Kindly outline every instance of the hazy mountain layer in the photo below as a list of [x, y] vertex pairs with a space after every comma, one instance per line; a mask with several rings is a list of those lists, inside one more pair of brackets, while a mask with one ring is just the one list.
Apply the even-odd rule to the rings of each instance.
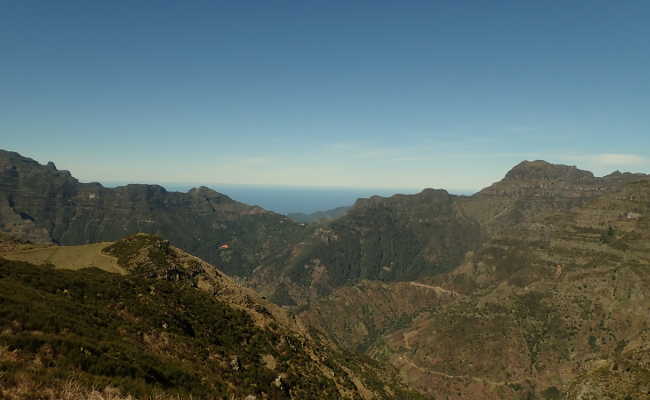
[[[169, 239], [173, 244], [222, 267], [226, 273], [245, 276], [260, 264], [282, 263], [295, 239], [302, 236], [304, 228], [285, 217], [257, 207], [245, 205], [205, 187], [193, 189], [186, 193], [168, 192], [158, 185], [129, 185], [110, 189], [96, 183], [80, 183], [66, 171], [58, 171], [52, 162], [45, 166], [18, 154], [0, 150], [0, 230], [19, 238], [43, 243], [52, 242], [65, 245], [73, 245], [116, 240], [126, 235], [142, 232], [159, 234]], [[228, 249], [217, 249], [227, 243]]]

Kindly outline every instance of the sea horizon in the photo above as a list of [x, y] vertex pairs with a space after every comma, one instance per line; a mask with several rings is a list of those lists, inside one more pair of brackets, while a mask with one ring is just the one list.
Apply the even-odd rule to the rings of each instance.
[[[308, 214], [319, 211], [325, 211], [340, 207], [352, 206], [357, 199], [370, 197], [375, 195], [385, 197], [397, 194], [416, 194], [426, 188], [363, 188], [319, 186], [300, 186], [257, 184], [221, 184], [199, 183], [164, 183], [156, 182], [151, 184], [159, 185], [171, 192], [185, 192], [200, 186], [208, 187], [237, 201], [252, 205], [256, 205], [279, 214], [302, 213]], [[128, 185], [136, 182], [112, 181], [101, 183], [107, 187], [114, 187]], [[475, 190], [455, 190], [440, 188], [446, 190], [450, 193], [460, 195], [469, 195], [476, 192]]]

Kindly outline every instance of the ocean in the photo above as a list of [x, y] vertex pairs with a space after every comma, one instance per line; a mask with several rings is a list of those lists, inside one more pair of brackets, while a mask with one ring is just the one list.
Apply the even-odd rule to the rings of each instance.
[[[234, 200], [251, 205], [256, 205], [281, 214], [285, 214], [298, 212], [307, 213], [330, 210], [339, 207], [353, 205], [358, 198], [366, 198], [375, 195], [387, 197], [398, 193], [403, 194], [413, 194], [418, 193], [423, 189], [415, 188], [353, 188], [331, 187], [310, 187], [267, 185], [225, 184], [203, 184], [203, 185], [228, 196]], [[157, 183], [169, 191], [176, 191], [185, 192], [202, 184], [171, 183]], [[113, 187], [128, 184], [123, 182], [106, 182], [104, 186]], [[473, 191], [455, 191], [454, 194], [471, 194]]]
[[[408, 194], [418, 193], [420, 189], [389, 189], [383, 188], [379, 189], [365, 188], [361, 189], [326, 187], [305, 187], [258, 185], [243, 185], [225, 184], [223, 185], [204, 185], [233, 199], [247, 204], [259, 206], [278, 213], [285, 214], [296, 212], [309, 213], [328, 210], [343, 206], [351, 206], [359, 198], [369, 197], [374, 195], [389, 196], [397, 193]], [[187, 191], [197, 185], [169, 184], [162, 184], [169, 191]]]
[[[309, 187], [270, 185], [222, 184], [158, 183], [154, 183], [161, 185], [168, 191], [186, 192], [195, 187], [206, 186], [235, 200], [251, 205], [256, 205], [281, 214], [285, 214], [297, 212], [306, 213], [312, 213], [318, 211], [324, 211], [344, 206], [351, 206], [359, 198], [366, 198], [374, 195], [385, 196], [390, 196], [397, 193], [406, 194], [419, 193], [421, 189], [352, 188], [330, 187]], [[101, 182], [107, 187], [114, 187], [128, 184], [128, 182]]]

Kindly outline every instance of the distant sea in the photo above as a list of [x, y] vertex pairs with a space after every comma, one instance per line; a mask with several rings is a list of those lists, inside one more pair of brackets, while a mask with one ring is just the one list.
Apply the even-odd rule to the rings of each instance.
[[[359, 198], [366, 198], [374, 195], [385, 196], [390, 196], [397, 193], [406, 194], [419, 193], [421, 189], [414, 188], [410, 189], [364, 188], [318, 187], [307, 187], [264, 185], [225, 184], [219, 185], [211, 184], [202, 184], [235, 200], [251, 205], [256, 205], [281, 214], [285, 214], [297, 212], [308, 213], [328, 210], [344, 206], [351, 206]], [[201, 186], [201, 184], [186, 184], [180, 183], [176, 184], [159, 184], [169, 191], [187, 192], [190, 188]], [[105, 183], [108, 188], [126, 184], [122, 182]]]

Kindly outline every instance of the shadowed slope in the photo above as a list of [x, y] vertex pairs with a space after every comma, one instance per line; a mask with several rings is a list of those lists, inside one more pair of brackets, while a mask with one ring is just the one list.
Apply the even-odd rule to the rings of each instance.
[[376, 196], [366, 199], [359, 199], [347, 214], [325, 225], [312, 227], [311, 232], [295, 249], [283, 274], [262, 269], [253, 276], [253, 283], [261, 287], [274, 283], [276, 288], [273, 296], [280, 303], [304, 302], [309, 297], [313, 298], [328, 293], [334, 288], [355, 283], [361, 280], [401, 281], [416, 279], [445, 272], [459, 264], [467, 251], [478, 245], [481, 236], [480, 227], [476, 222], [462, 215], [455, 205], [456, 197], [443, 190], [427, 189], [416, 195], [397, 195], [387, 198]]
[[[188, 193], [168, 192], [158, 185], [130, 185], [109, 189], [97, 183], [80, 183], [67, 172], [57, 170], [53, 163], [44, 166], [19, 154], [0, 150], [0, 232], [8, 232], [16, 237], [42, 243], [54, 242], [59, 244], [72, 245], [116, 240], [127, 235], [142, 232], [162, 235], [178, 246], [222, 267], [226, 273], [246, 276], [260, 264], [277, 265], [285, 260], [290, 247], [302, 234], [304, 228], [283, 216], [235, 201], [224, 195], [204, 187], [192, 189]], [[218, 251], [217, 246], [225, 243], [230, 244], [228, 249]]]

